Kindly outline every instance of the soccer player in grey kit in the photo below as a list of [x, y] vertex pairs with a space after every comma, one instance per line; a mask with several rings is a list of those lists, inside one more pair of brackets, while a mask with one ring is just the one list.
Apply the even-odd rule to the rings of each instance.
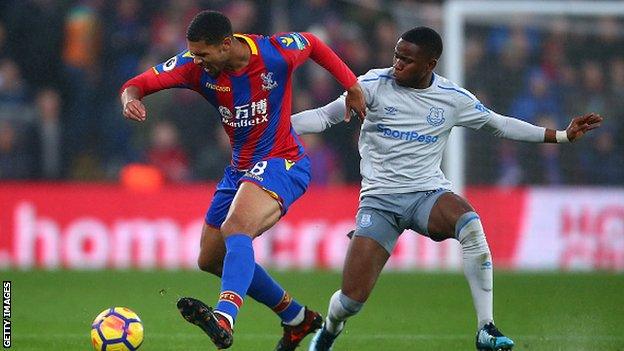
[[[484, 107], [474, 95], [433, 71], [442, 52], [442, 39], [435, 30], [425, 27], [418, 27], [405, 32], [396, 44], [393, 67], [371, 70], [358, 79], [364, 91], [368, 110], [362, 124], [359, 142], [362, 182], [356, 228], [345, 259], [341, 289], [335, 292], [330, 299], [327, 318], [311, 343], [310, 350], [330, 350], [336, 338], [342, 330], [346, 319], [358, 313], [369, 296], [401, 233], [406, 229], [412, 229], [437, 241], [453, 238], [461, 244], [464, 274], [468, 282], [477, 316], [476, 349], [481, 350], [511, 350], [515, 343], [499, 331], [493, 323], [493, 286], [492, 259], [480, 218], [473, 208], [465, 199], [449, 190], [451, 185], [439, 168], [451, 129], [455, 126], [486, 130], [501, 138], [537, 143], [563, 143], [576, 141], [589, 131], [600, 126], [603, 117], [592, 113], [573, 118], [566, 130], [558, 131], [533, 125], [511, 117], [502, 116]], [[299, 134], [319, 132], [341, 121], [345, 113], [344, 96], [323, 107], [298, 113], [292, 117], [293, 126]]]

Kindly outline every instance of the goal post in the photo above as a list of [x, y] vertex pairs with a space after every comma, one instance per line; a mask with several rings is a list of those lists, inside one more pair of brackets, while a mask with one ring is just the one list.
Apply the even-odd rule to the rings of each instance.
[[[523, 15], [551, 15], [574, 16], [624, 16], [624, 2], [620, 1], [524, 1], [514, 0], [510, 1], [484, 0], [450, 0], [444, 3], [443, 14], [443, 19], [445, 42], [444, 70], [446, 77], [460, 85], [464, 85], [464, 74], [463, 59], [466, 22], [472, 19], [496, 16], [508, 16]], [[462, 193], [466, 183], [465, 175], [466, 147], [464, 128], [454, 128], [451, 134], [450, 140], [444, 156], [443, 165], [445, 173], [452, 183], [456, 192]]]

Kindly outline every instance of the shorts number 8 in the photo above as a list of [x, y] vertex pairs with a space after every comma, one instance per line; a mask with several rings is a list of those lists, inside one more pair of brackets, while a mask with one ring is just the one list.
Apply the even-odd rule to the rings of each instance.
[[251, 169], [250, 173], [254, 175], [258, 176], [263, 174], [267, 166], [267, 161], [263, 161], [256, 163], [252, 169]]

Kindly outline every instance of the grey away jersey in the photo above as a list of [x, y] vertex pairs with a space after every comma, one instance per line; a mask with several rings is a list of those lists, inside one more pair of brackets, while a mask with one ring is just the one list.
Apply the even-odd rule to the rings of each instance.
[[439, 188], [450, 188], [450, 183], [443, 174], [440, 167], [443, 154], [452, 127], [457, 125], [477, 129], [481, 128], [491, 117], [491, 113], [470, 93], [445, 78], [435, 74], [431, 85], [425, 89], [404, 88], [396, 84], [391, 68], [371, 70], [359, 79], [360, 83], [364, 91], [369, 111], [362, 125], [359, 143], [359, 150], [362, 158], [360, 166], [363, 179], [361, 195], [370, 194], [382, 194], [432, 190]]
[[[450, 183], [440, 169], [441, 161], [451, 129], [456, 126], [487, 130], [496, 136], [514, 140], [532, 142], [543, 142], [545, 129], [514, 118], [500, 115], [486, 108], [470, 93], [445, 78], [435, 74], [431, 85], [424, 90], [397, 86], [390, 68], [371, 70], [358, 78], [365, 95], [368, 111], [361, 128], [359, 150], [361, 157], [360, 170], [363, 178], [361, 196], [368, 194], [389, 194], [431, 190], [450, 187]], [[300, 134], [319, 132], [343, 120], [345, 108], [344, 96], [318, 109], [304, 111], [292, 116], [292, 124], [296, 132]]]

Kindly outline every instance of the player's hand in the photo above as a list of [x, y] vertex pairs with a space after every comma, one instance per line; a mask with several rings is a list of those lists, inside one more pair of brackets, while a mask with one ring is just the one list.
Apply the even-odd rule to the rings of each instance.
[[567, 137], [570, 142], [573, 142], [579, 139], [590, 130], [600, 127], [603, 117], [595, 113], [590, 113], [584, 115], [573, 118], [566, 130]]
[[345, 102], [346, 103], [345, 122], [349, 122], [351, 118], [351, 113], [358, 117], [362, 122], [365, 117], [366, 113], [366, 103], [363, 91], [358, 82], [351, 87], [347, 91]]
[[146, 108], [140, 100], [136, 99], [132, 99], [125, 103], [123, 110], [123, 114], [126, 118], [137, 121], [141, 122], [146, 120]]

